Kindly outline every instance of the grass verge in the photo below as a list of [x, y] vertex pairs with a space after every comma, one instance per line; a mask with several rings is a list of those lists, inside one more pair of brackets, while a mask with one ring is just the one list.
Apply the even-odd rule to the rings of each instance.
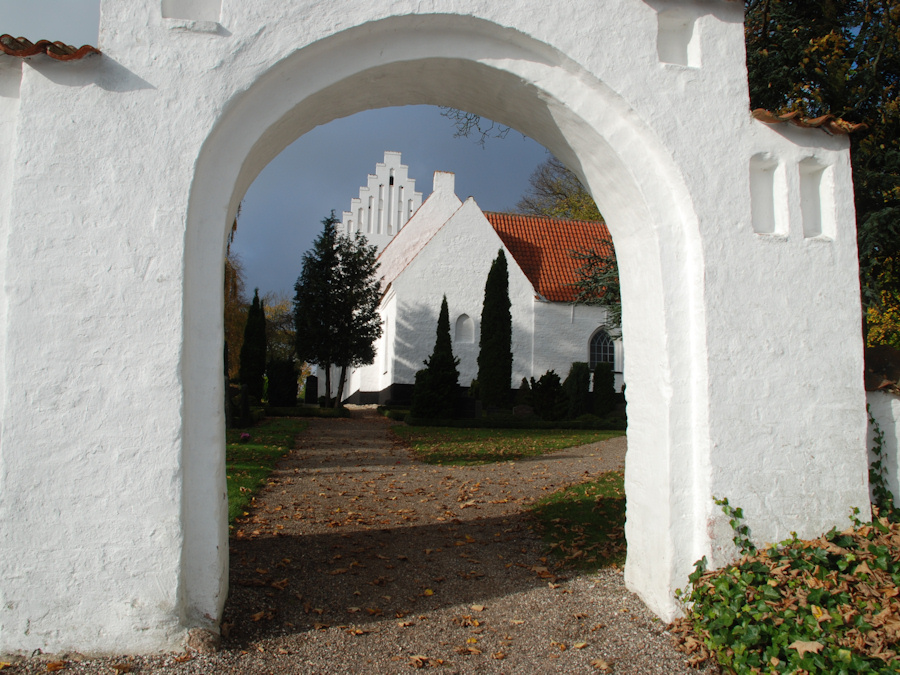
[[624, 563], [626, 546], [624, 533], [625, 511], [625, 497], [622, 472], [606, 472], [594, 480], [561, 489], [541, 499], [531, 506], [530, 510], [537, 522], [536, 528], [547, 543], [551, 554], [565, 566], [589, 572], [614, 564], [620, 565]]
[[[247, 429], [232, 429], [227, 431], [226, 460], [226, 471], [229, 512], [229, 523], [233, 523], [235, 518], [243, 515], [253, 496], [265, 483], [266, 479], [280, 459], [284, 457], [293, 447], [296, 435], [305, 429], [307, 425], [305, 421], [288, 418], [266, 419], [257, 425]], [[241, 442], [241, 434], [249, 434], [249, 438]]]
[[476, 465], [502, 461], [513, 461], [571, 447], [597, 442], [624, 435], [624, 431], [487, 429], [435, 427], [408, 427], [396, 426], [392, 431], [426, 463], [444, 465]]

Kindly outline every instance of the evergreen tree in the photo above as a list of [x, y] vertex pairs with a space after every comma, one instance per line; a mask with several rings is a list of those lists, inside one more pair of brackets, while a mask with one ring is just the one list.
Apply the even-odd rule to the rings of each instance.
[[412, 409], [413, 418], [453, 418], [456, 401], [458, 395], [459, 359], [453, 356], [447, 300], [444, 295], [437, 324], [435, 345], [431, 357], [425, 361], [425, 369], [417, 372]]
[[248, 311], [240, 354], [240, 382], [248, 387], [248, 394], [260, 401], [263, 396], [267, 346], [266, 331], [266, 322], [263, 304], [260, 300], [258, 294], [258, 289], [255, 289], [253, 300]]
[[593, 412], [590, 389], [591, 377], [589, 366], [584, 362], [573, 362], [568, 375], [562, 386], [566, 395], [568, 406], [567, 419], [575, 419], [585, 414]]
[[600, 417], [606, 416], [615, 410], [617, 404], [617, 400], [615, 388], [615, 375], [612, 368], [612, 364], [605, 362], [598, 362], [595, 367], [593, 373], [593, 398], [594, 402], [593, 409], [594, 414]]
[[506, 258], [501, 248], [491, 267], [486, 281], [480, 333], [478, 364], [478, 381], [482, 400], [486, 408], [491, 407], [505, 408], [509, 402], [512, 372], [512, 352], [511, 348], [512, 328], [508, 273]]
[[368, 245], [364, 237], [358, 234], [352, 238], [338, 235], [333, 210], [330, 216], [322, 220], [323, 230], [313, 243], [313, 248], [304, 254], [301, 274], [295, 286], [294, 315], [297, 358], [325, 370], [326, 390], [331, 393], [331, 365], [338, 366], [341, 370], [337, 396], [334, 401], [335, 408], [340, 404], [347, 368], [373, 363], [375, 353], [374, 343], [381, 335], [381, 320], [377, 310], [380, 298], [380, 283], [375, 277], [377, 266], [375, 247]]

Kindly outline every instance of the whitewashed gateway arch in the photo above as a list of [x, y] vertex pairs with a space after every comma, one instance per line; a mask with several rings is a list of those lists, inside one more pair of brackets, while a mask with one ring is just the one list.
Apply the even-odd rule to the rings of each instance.
[[606, 216], [620, 257], [629, 416], [627, 471], [627, 583], [662, 617], [676, 613], [672, 595], [702, 554], [720, 562], [730, 554], [730, 530], [710, 497], [724, 496], [743, 507], [758, 541], [816, 534], [846, 520], [850, 507], [867, 505], [862, 345], [848, 142], [818, 129], [763, 125], [749, 116], [740, 2], [715, 1], [605, 0], [489, 2], [460, 0], [286, 2], [282, 0], [102, 0], [101, 54], [64, 62], [42, 55], [24, 59], [0, 54], [0, 393], [0, 650], [148, 651], [175, 646], [190, 626], [216, 627], [227, 591], [227, 537], [221, 367], [223, 262], [226, 233], [240, 198], [263, 166], [295, 138], [318, 125], [368, 108], [423, 103], [456, 106], [511, 125], [544, 144], [585, 180]]

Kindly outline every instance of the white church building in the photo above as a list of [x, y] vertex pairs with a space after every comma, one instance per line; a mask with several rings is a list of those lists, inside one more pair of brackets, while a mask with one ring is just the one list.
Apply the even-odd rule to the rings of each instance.
[[477, 375], [477, 362], [484, 287], [491, 264], [501, 249], [507, 258], [512, 321], [512, 388], [517, 388], [523, 378], [537, 378], [552, 369], [564, 380], [573, 362], [611, 362], [616, 376], [617, 391], [622, 385], [622, 348], [616, 332], [605, 327], [606, 309], [575, 303], [574, 283], [579, 262], [571, 257], [571, 251], [596, 246], [597, 239], [611, 241], [605, 224], [516, 214], [482, 212], [472, 197], [462, 201], [455, 194], [453, 173], [435, 172], [432, 194], [424, 202], [398, 152], [388, 152], [343, 216], [341, 232], [348, 235], [359, 231], [378, 248], [383, 293], [380, 306], [383, 328], [373, 364], [350, 371], [343, 398], [350, 403], [402, 403], [410, 401], [416, 374], [433, 350], [442, 296], [447, 295], [454, 354], [459, 359], [460, 385], [466, 388]]

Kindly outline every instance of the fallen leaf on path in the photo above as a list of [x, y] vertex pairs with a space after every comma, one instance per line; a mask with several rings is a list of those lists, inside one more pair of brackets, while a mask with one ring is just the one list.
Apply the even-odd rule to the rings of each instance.
[[596, 669], [605, 672], [610, 671], [611, 667], [609, 663], [602, 659], [598, 658], [591, 661], [590, 665]]
[[173, 660], [178, 663], [183, 663], [188, 661], [193, 660], [194, 656], [191, 654], [187, 653], [181, 656], [173, 657]]
[[502, 652], [497, 652], [493, 654], [492, 653], [492, 658], [497, 660], [501, 660], [506, 658], [506, 654]]
[[48, 662], [46, 668], [47, 672], [53, 672], [60, 671], [66, 668], [66, 661], [57, 661], [55, 662]]
[[128, 663], [119, 663], [111, 666], [113, 670], [117, 673], [130, 673], [133, 669], [133, 665]]
[[486, 607], [484, 605], [474, 604], [472, 606], [471, 604], [471, 609], [476, 612], [480, 612], [484, 611]]
[[573, 648], [576, 649], [583, 649], [588, 646], [586, 642], [578, 642], [574, 644], [573, 643]]

